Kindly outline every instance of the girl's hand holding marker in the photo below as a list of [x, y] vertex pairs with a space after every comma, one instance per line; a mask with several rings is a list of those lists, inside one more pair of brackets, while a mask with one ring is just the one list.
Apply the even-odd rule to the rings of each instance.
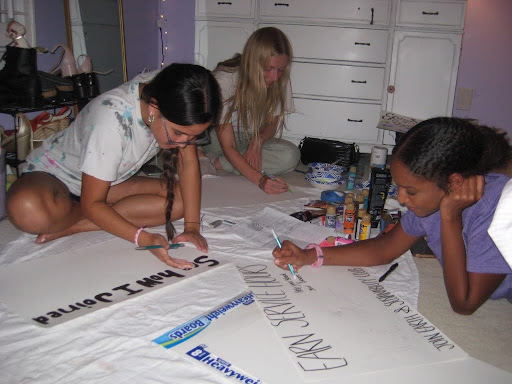
[[270, 174], [263, 172], [262, 171], [262, 175], [258, 187], [267, 193], [272, 195], [275, 194], [279, 194], [287, 191], [293, 193], [285, 181]]

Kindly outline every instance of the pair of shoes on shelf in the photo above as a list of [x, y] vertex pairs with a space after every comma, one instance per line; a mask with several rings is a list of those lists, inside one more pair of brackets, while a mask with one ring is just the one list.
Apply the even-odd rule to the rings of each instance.
[[[67, 83], [66, 90], [68, 92], [71, 87], [71, 94], [67, 93], [63, 96], [80, 101], [91, 99], [100, 94], [99, 83], [96, 73], [92, 69], [92, 62], [89, 56], [82, 54], [75, 60], [69, 48], [62, 44], [58, 44], [50, 51], [53, 53], [60, 47], [63, 51], [58, 62], [50, 71], [53, 75], [60, 72], [63, 80]], [[81, 61], [79, 65], [76, 64]]]
[[17, 113], [15, 116], [15, 130], [8, 134], [5, 132], [2, 133], [3, 137], [2, 136], [1, 146], [8, 152], [17, 153], [17, 160], [25, 160], [31, 149], [33, 134], [29, 120], [23, 113]]
[[67, 128], [69, 125], [71, 110], [69, 107], [63, 107], [59, 112], [54, 115], [43, 112], [31, 121], [22, 113], [15, 114], [15, 130], [8, 134], [4, 132], [2, 134], [1, 146], [8, 152], [17, 153], [17, 160], [25, 160], [32, 149], [36, 148], [47, 138], [53, 134]]
[[31, 149], [39, 147], [44, 140], [55, 133], [65, 129], [69, 126], [70, 121], [71, 109], [70, 107], [63, 107], [55, 114], [51, 114], [47, 112], [42, 113], [31, 120], [31, 128], [33, 132], [33, 136], [31, 144]]

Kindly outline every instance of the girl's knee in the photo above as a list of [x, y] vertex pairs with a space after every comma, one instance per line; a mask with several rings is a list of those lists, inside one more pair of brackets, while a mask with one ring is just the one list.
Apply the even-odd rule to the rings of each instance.
[[27, 189], [15, 190], [8, 194], [6, 205], [7, 212], [9, 219], [15, 227], [25, 232], [36, 234], [43, 233], [49, 228], [53, 215], [53, 210], [51, 206], [45, 202], [40, 192]]

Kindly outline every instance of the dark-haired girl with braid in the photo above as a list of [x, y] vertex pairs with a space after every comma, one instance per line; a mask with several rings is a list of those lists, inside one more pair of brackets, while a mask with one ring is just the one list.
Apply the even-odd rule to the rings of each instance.
[[356, 266], [370, 266], [390, 263], [409, 249], [420, 237], [427, 236], [427, 241], [443, 268], [444, 280], [450, 303], [455, 312], [468, 315], [473, 313], [488, 299], [506, 298], [512, 302], [512, 270], [495, 245], [487, 232], [503, 188], [510, 178], [502, 172], [511, 161], [511, 147], [504, 134], [487, 127], [474, 125], [464, 120], [455, 118], [433, 118], [420, 123], [404, 134], [394, 149], [391, 164], [391, 173], [398, 187], [398, 202], [408, 208], [400, 221], [386, 235], [340, 247], [321, 248], [313, 244], [303, 250], [285, 240], [281, 249], [274, 249], [275, 264], [285, 270], [290, 263], [296, 268], [313, 264], [317, 266], [322, 264]]
[[[220, 96], [217, 82], [208, 70], [200, 66], [188, 64], [172, 64], [161, 71], [139, 75], [133, 80], [99, 96], [87, 104], [68, 128], [51, 136], [27, 157], [22, 176], [10, 188], [7, 199], [7, 209], [10, 220], [19, 230], [38, 235], [35, 242], [44, 243], [66, 235], [87, 231], [104, 230], [140, 246], [160, 245], [164, 248], [150, 250], [164, 263], [177, 268], [192, 268], [191, 262], [170, 257], [168, 239], [175, 242], [184, 241], [194, 243], [201, 251], [207, 251], [207, 242], [200, 233], [200, 201], [201, 197], [199, 164], [195, 142], [197, 136], [216, 123], [220, 107]], [[160, 149], [164, 149], [164, 171], [162, 179], [134, 175], [146, 162], [158, 153]], [[177, 236], [171, 222], [184, 217], [184, 233]], [[144, 228], [166, 224], [167, 238]]]

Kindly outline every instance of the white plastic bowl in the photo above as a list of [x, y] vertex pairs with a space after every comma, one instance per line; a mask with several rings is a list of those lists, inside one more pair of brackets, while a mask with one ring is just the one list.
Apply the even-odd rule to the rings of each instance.
[[341, 174], [347, 171], [347, 168], [344, 167], [339, 165], [333, 165], [328, 163], [314, 162], [312, 163], [308, 163], [309, 171], [310, 172], [314, 173], [315, 172], [329, 172]]
[[313, 187], [324, 190], [334, 190], [340, 188], [346, 184], [346, 179], [341, 174], [325, 172], [310, 172], [305, 174], [305, 178]]

